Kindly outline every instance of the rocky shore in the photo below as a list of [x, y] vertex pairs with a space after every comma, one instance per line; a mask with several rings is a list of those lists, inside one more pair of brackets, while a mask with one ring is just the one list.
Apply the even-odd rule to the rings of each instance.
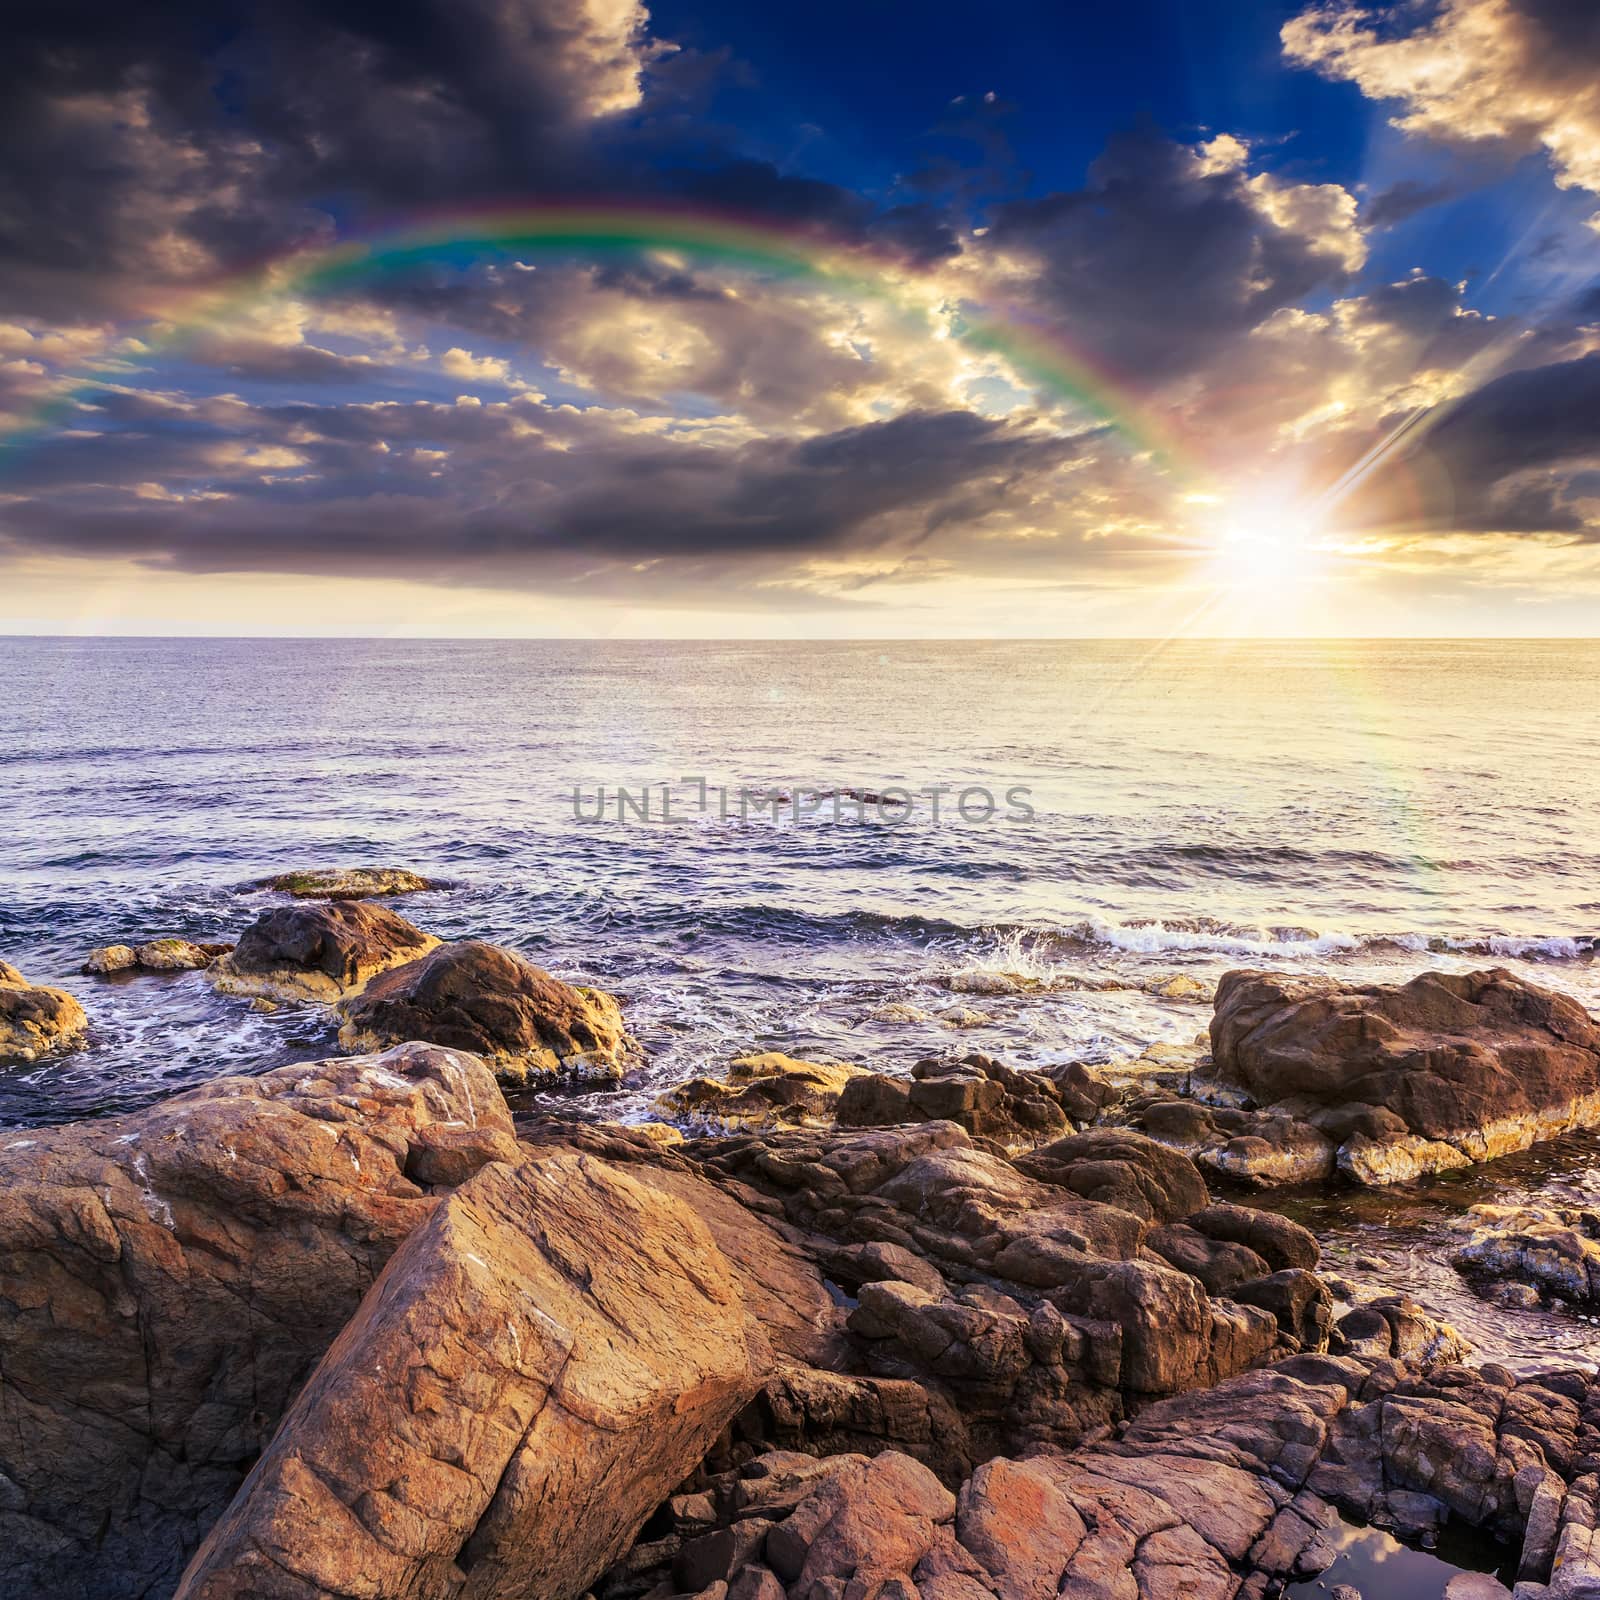
[[[661, 1096], [644, 1128], [512, 1111], [507, 1088], [616, 1079], [638, 1058], [620, 1003], [481, 941], [444, 942], [333, 877], [318, 900], [301, 880], [205, 967], [220, 993], [333, 1009], [347, 1055], [214, 1082], [132, 1113], [0, 1138], [0, 1592], [104, 1600], [390, 1600], [1049, 1600], [1265, 1599], [1329, 1566], [1341, 1518], [1428, 1542], [1448, 1523], [1480, 1529], [1508, 1552], [1519, 1600], [1600, 1594], [1600, 1380], [1579, 1371], [1522, 1376], [1472, 1360], [1464, 1340], [1401, 1292], [1336, 1301], [1309, 1230], [1247, 1200], [1283, 1182], [1386, 1183], [1516, 1148], [1600, 1115], [1600, 1032], [1579, 1006], [1501, 971], [1360, 986], [1242, 971], [1218, 987], [1209, 1056], [1168, 1082], [1112, 1081], [1082, 1063], [1023, 1073], [978, 1052], [927, 1058], [907, 1077], [750, 1051]], [[1483, 1213], [1463, 1224], [1461, 1270], [1570, 1300], [1593, 1298], [1600, 1223], [1590, 1216]], [[72, 998], [0, 967], [0, 1048], [29, 1061], [78, 1045], [94, 1022]]]

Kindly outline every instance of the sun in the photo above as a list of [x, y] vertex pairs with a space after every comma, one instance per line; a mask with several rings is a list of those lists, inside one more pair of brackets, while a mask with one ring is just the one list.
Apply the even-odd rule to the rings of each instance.
[[1291, 500], [1254, 499], [1249, 501], [1219, 500], [1208, 506], [1199, 521], [1200, 549], [1206, 559], [1204, 580], [1221, 589], [1279, 594], [1317, 584], [1328, 576], [1329, 547], [1321, 535], [1315, 516]]

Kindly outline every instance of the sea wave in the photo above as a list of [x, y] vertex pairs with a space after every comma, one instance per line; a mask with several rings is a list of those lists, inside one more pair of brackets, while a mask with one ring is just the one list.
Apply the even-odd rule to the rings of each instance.
[[1592, 961], [1600, 944], [1598, 935], [1491, 932], [1471, 934], [1323, 929], [1290, 922], [1259, 924], [1237, 922], [1202, 914], [1116, 921], [1090, 916], [1060, 922], [968, 922], [955, 918], [907, 912], [852, 910], [829, 913], [755, 901], [717, 907], [676, 907], [655, 915], [638, 909], [626, 920], [643, 933], [655, 922], [693, 927], [698, 935], [813, 943], [906, 942], [957, 958], [1012, 963], [1002, 969], [1024, 976], [1044, 976], [1062, 961], [1096, 955], [1146, 957], [1193, 955], [1292, 961], [1343, 960], [1370, 954], [1447, 954], [1557, 963]]

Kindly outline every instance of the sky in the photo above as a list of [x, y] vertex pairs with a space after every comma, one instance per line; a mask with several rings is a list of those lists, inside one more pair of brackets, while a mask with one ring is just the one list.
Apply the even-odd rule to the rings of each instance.
[[1594, 0], [1410, 0], [1397, 6], [1234, 0], [965, 4], [767, 0], [330, 0], [56, 0], [8, 20], [0, 96], [0, 632], [712, 637], [1214, 636], [1594, 636], [1600, 615], [1600, 9]]

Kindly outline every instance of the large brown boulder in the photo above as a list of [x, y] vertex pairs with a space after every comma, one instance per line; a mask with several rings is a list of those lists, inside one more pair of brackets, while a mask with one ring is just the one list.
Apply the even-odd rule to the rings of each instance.
[[419, 1039], [472, 1051], [491, 1061], [501, 1081], [518, 1084], [558, 1075], [579, 1080], [615, 1080], [621, 1077], [633, 1047], [615, 998], [597, 989], [568, 985], [513, 952], [482, 941], [465, 941], [438, 948], [431, 956], [373, 980], [361, 994], [341, 1004], [340, 1045], [351, 1050], [380, 1049], [403, 1039]]
[[576, 1597], [624, 1551], [648, 1515], [693, 1468], [764, 1377], [771, 1355], [722, 1255], [690, 1208], [594, 1157], [565, 1153], [487, 1169], [461, 1189], [402, 1246], [301, 1395], [237, 1499], [208, 1537], [178, 1589], [179, 1600], [328, 1600], [357, 1594], [443, 1600]]
[[295, 1393], [407, 1233], [431, 1214], [442, 1188], [517, 1152], [505, 1103], [486, 1067], [470, 1055], [414, 1044], [382, 1056], [298, 1064], [252, 1078], [224, 1078], [135, 1113], [21, 1134], [0, 1147], [0, 1590], [41, 1600], [166, 1595], [190, 1551], [228, 1502]]
[[64, 990], [30, 983], [17, 969], [0, 960], [0, 1061], [33, 1061], [49, 1053], [81, 1043], [87, 1028], [87, 1017], [80, 1003]]
[[373, 976], [398, 965], [416, 960], [438, 947], [441, 942], [387, 908], [359, 901], [284, 906], [264, 913], [243, 934], [233, 952], [218, 959], [209, 970], [218, 991], [281, 1000], [310, 1000], [330, 1003], [359, 992]]
[[1502, 968], [1465, 974], [1425, 973], [1402, 985], [1347, 985], [1330, 978], [1243, 971], [1226, 974], [1219, 986], [1211, 1033], [1216, 1075], [1221, 1081], [1320, 1130], [1338, 1145], [1339, 1167], [1364, 1182], [1384, 1182], [1517, 1150], [1575, 1127], [1600, 1124], [1600, 1029], [1577, 1001], [1537, 987]]

